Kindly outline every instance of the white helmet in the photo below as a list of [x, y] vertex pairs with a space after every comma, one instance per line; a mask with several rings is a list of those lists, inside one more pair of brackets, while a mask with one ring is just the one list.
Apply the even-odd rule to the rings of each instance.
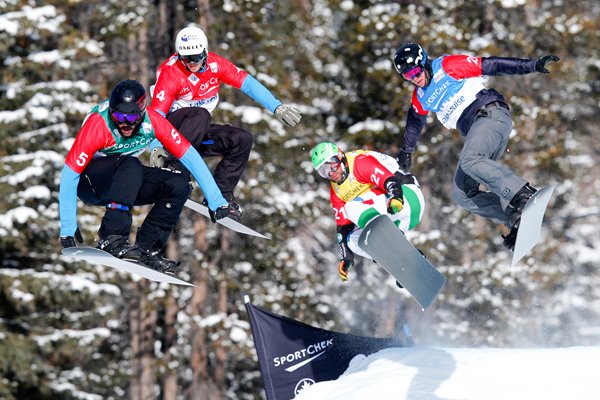
[[208, 43], [206, 35], [200, 28], [194, 27], [185, 27], [177, 34], [175, 44], [176, 50], [178, 54], [183, 56], [200, 54], [208, 52]]

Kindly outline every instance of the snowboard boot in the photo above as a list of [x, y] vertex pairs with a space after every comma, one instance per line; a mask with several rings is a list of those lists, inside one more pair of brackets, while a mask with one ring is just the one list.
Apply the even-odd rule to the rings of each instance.
[[506, 235], [501, 235], [503, 239], [503, 245], [507, 250], [512, 251], [514, 250], [518, 230], [522, 213], [525, 206], [529, 200], [537, 190], [526, 183], [517, 193], [510, 202], [507, 211], [509, 212], [507, 226], [511, 231]]
[[235, 200], [230, 200], [232, 201], [228, 201], [230, 206], [229, 218], [230, 218], [236, 221], [239, 221], [243, 213], [243, 209], [241, 207]]
[[229, 203], [233, 208], [237, 210], [241, 217], [242, 213], [243, 215], [243, 210], [241, 206], [234, 200], [232, 199]]
[[509, 204], [507, 208], [508, 216], [508, 221], [507, 226], [512, 229], [518, 227], [520, 221], [521, 215], [525, 206], [528, 201], [537, 190], [529, 185], [530, 184], [525, 184], [515, 195]]
[[164, 258], [159, 250], [142, 250], [138, 261], [142, 264], [157, 271], [161, 272], [165, 274], [173, 276], [179, 267], [179, 263], [175, 261]]
[[126, 237], [121, 235], [109, 235], [104, 239], [100, 239], [97, 248], [107, 252], [115, 257], [127, 260], [137, 261], [140, 255], [139, 249], [135, 246], [130, 245]]
[[511, 228], [510, 232], [506, 235], [502, 235], [503, 240], [503, 244], [506, 249], [510, 251], [514, 251], [515, 244], [518, 231], [518, 226], [514, 226], [516, 227]]

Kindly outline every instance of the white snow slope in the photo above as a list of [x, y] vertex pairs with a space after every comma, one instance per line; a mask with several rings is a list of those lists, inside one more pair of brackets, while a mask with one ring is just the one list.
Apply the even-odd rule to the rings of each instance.
[[360, 355], [354, 358], [346, 372], [335, 381], [320, 382], [303, 390], [294, 400], [360, 400], [375, 399], [442, 400], [565, 400], [570, 399], [585, 400], [600, 399], [600, 347], [582, 347], [539, 349], [506, 349], [492, 348], [470, 349], [446, 348], [395, 348], [383, 350], [367, 357]]

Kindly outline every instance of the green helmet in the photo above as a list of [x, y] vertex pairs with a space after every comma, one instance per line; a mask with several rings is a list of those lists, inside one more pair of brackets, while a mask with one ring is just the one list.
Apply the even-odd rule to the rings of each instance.
[[330, 160], [332, 157], [337, 156], [342, 152], [339, 147], [335, 144], [330, 142], [322, 142], [312, 149], [311, 158], [313, 167], [317, 170], [326, 162]]
[[312, 165], [321, 177], [331, 180], [330, 174], [339, 168], [341, 168], [341, 180], [335, 182], [339, 183], [343, 182], [348, 176], [348, 167], [345, 155], [342, 151], [336, 144], [329, 142], [321, 142], [311, 152]]

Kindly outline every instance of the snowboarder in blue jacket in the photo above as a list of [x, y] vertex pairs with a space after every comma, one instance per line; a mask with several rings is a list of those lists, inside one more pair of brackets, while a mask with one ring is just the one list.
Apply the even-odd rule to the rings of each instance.
[[[513, 250], [522, 211], [524, 206], [536, 190], [526, 181], [498, 161], [505, 151], [513, 125], [509, 108], [503, 96], [495, 90], [484, 87], [486, 76], [519, 75], [537, 72], [548, 73], [547, 63], [560, 61], [556, 55], [545, 55], [538, 59], [526, 59], [499, 57], [482, 57], [466, 55], [446, 55], [432, 60], [428, 58], [425, 50], [418, 44], [409, 42], [400, 46], [394, 56], [394, 68], [403, 78], [414, 85], [411, 107], [408, 112], [402, 147], [397, 157], [400, 167], [407, 172], [411, 168], [412, 156], [429, 111], [435, 112], [438, 119], [447, 129], [458, 129], [465, 139], [453, 180], [453, 198], [462, 207], [472, 213], [503, 223], [511, 230], [504, 238], [504, 244], [509, 250]], [[480, 190], [480, 184], [485, 185], [490, 191]]]

